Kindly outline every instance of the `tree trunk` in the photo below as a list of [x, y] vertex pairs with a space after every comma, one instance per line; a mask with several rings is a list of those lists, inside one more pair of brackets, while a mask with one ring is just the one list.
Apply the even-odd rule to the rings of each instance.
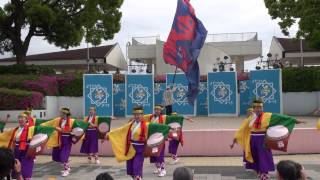
[[18, 55], [17, 53], [16, 58], [16, 63], [19, 64], [25, 64], [26, 55]]
[[14, 53], [16, 56], [16, 63], [19, 64], [25, 64], [26, 56], [27, 49], [26, 51], [24, 47], [19, 41], [15, 46], [14, 44]]
[[13, 51], [16, 56], [16, 63], [19, 64], [25, 64], [26, 55], [28, 48], [30, 40], [33, 34], [29, 30], [29, 32], [25, 40], [25, 43], [21, 38], [21, 31], [23, 27], [25, 16], [23, 8], [23, 3], [24, 2], [15, 0], [16, 1], [11, 1], [14, 6], [15, 10], [14, 9], [15, 14], [14, 18], [13, 34], [13, 38], [11, 39], [13, 44]]

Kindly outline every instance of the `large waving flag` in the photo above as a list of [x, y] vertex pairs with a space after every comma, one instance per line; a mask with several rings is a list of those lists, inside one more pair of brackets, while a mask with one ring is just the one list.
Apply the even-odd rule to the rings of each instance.
[[178, 0], [177, 8], [173, 24], [169, 35], [167, 41], [164, 45], [163, 51], [163, 55], [164, 61], [168, 64], [174, 65], [183, 70], [185, 73], [189, 83], [188, 86], [188, 99], [190, 104], [193, 104], [198, 94], [198, 90], [200, 78], [200, 74], [199, 67], [197, 59], [200, 53], [200, 51], [205, 41], [207, 35], [207, 31], [200, 20], [196, 16], [193, 8], [188, 0]]

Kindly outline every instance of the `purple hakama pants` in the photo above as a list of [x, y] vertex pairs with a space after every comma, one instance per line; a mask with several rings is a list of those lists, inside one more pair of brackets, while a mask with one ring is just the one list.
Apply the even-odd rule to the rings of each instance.
[[251, 138], [250, 143], [252, 156], [254, 161], [253, 163], [247, 162], [246, 161], [245, 167], [246, 165], [246, 169], [252, 169], [256, 171], [258, 173], [267, 173], [270, 171], [274, 171], [275, 169], [273, 158], [271, 150], [265, 147], [264, 144], [265, 133], [251, 133]]
[[61, 137], [61, 145], [62, 146], [53, 148], [52, 153], [52, 160], [58, 162], [64, 163], [68, 163], [71, 150], [72, 144], [72, 139], [70, 134], [62, 134]]
[[145, 146], [144, 144], [139, 145], [135, 144], [133, 144], [133, 146], [136, 152], [135, 156], [131, 159], [126, 162], [127, 170], [127, 175], [129, 175], [133, 177], [139, 176], [142, 177], [143, 173], [144, 154]]
[[14, 151], [15, 157], [15, 158], [19, 160], [21, 164], [21, 173], [24, 179], [27, 178], [31, 178], [32, 176], [32, 172], [34, 164], [34, 158], [27, 157], [27, 150], [19, 150], [19, 143], [16, 143]]
[[87, 129], [85, 136], [85, 140], [84, 138], [80, 151], [80, 153], [90, 154], [94, 154], [98, 153], [98, 132], [96, 128], [89, 128], [91, 129]]
[[178, 140], [172, 139], [170, 140], [169, 141], [169, 146], [168, 150], [169, 148], [169, 153], [175, 155], [177, 155], [177, 152], [179, 145], [180, 142]]
[[160, 153], [159, 157], [153, 156], [150, 157], [150, 163], [155, 163], [156, 167], [158, 168], [165, 169], [164, 154], [165, 150], [165, 146], [164, 146]]

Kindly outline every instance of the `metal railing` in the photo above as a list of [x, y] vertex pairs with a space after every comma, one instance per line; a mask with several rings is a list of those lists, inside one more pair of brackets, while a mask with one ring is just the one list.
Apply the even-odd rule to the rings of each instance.
[[132, 37], [132, 45], [152, 45], [156, 44], [156, 41], [159, 40], [160, 40], [160, 36], [147, 36], [145, 37]]
[[[206, 40], [206, 42], [225, 42], [244, 41], [256, 41], [258, 40], [258, 36], [257, 32], [246, 32], [242, 33], [228, 33], [212, 34], [208, 34]], [[132, 37], [132, 45], [152, 45], [156, 44], [156, 40], [160, 40], [160, 36], [147, 36], [145, 37]]]
[[230, 33], [212, 34], [208, 34], [206, 40], [206, 42], [224, 42], [241, 41], [257, 41], [258, 37], [257, 36], [257, 32], [247, 32], [243, 33]]

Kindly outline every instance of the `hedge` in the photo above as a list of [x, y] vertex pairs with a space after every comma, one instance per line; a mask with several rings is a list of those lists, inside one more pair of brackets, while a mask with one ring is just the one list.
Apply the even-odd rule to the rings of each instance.
[[15, 74], [32, 75], [51, 75], [55, 74], [55, 71], [51, 68], [43, 66], [30, 65], [16, 64], [14, 65], [4, 66], [0, 66], [0, 74]]
[[302, 68], [284, 68], [283, 71], [282, 76], [283, 92], [303, 92], [320, 91], [320, 67], [306, 67]]
[[44, 97], [42, 93], [38, 92], [21, 90], [17, 89], [0, 88], [0, 110], [13, 110], [11, 109], [20, 110], [24, 110], [29, 107], [31, 107], [37, 109], [41, 109], [43, 105], [43, 99]]
[[83, 80], [82, 76], [78, 76], [74, 77], [69, 77], [69, 79], [67, 79], [67, 78], [61, 81], [60, 80], [59, 86], [60, 96], [70, 96], [81, 97], [83, 94]]
[[28, 80], [23, 82], [23, 87], [28, 90], [33, 91], [37, 91], [50, 96], [55, 96], [59, 95], [59, 87], [57, 79], [57, 77], [53, 76], [41, 76], [36, 80]]
[[25, 81], [31, 81], [39, 79], [39, 77], [35, 75], [0, 75], [0, 87], [4, 87], [12, 89], [25, 89], [24, 84]]
[[[75, 78], [75, 76], [71, 74], [72, 75], [66, 74], [68, 75], [54, 76], [49, 76], [43, 75], [39, 76], [33, 75], [0, 75], [0, 87], [3, 87], [13, 89], [21, 89], [31, 91], [35, 91], [43, 93], [45, 95], [54, 96], [58, 96], [62, 94], [66, 94], [63, 92], [64, 86], [65, 86], [72, 82]], [[82, 92], [82, 87], [78, 90]], [[82, 76], [81, 75], [81, 80], [82, 80]]]

